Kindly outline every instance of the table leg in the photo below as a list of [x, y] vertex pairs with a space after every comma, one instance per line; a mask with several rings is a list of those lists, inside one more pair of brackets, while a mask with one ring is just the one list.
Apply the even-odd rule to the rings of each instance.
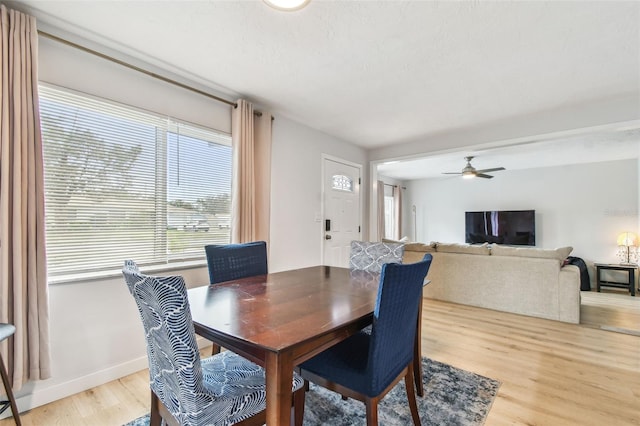
[[293, 372], [293, 361], [290, 355], [282, 353], [267, 352], [265, 363], [266, 389], [266, 424], [269, 426], [289, 426], [291, 421], [292, 388]]
[[629, 272], [629, 281], [631, 296], [635, 296], [635, 269], [630, 269]]

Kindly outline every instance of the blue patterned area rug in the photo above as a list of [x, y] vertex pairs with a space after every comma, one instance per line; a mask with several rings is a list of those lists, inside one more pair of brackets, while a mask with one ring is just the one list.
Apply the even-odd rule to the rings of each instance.
[[[423, 426], [474, 426], [483, 424], [499, 388], [500, 384], [498, 381], [459, 369], [427, 358], [422, 358], [424, 378], [423, 379], [425, 394], [423, 398], [417, 397], [418, 408]], [[366, 425], [365, 408], [364, 403], [351, 399], [343, 401], [340, 395], [311, 383], [311, 390], [306, 394], [304, 425], [343, 426]], [[407, 401], [404, 379], [379, 402], [379, 425], [404, 426], [413, 424]], [[149, 426], [149, 419], [147, 415], [126, 424], [125, 426]]]

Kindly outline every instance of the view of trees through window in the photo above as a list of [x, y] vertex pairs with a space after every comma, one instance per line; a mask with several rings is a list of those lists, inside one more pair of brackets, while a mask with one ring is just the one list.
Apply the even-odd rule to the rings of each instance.
[[121, 268], [124, 259], [133, 259], [140, 265], [157, 264], [204, 258], [204, 245], [229, 243], [230, 237], [231, 143], [229, 135], [126, 106], [49, 86], [43, 85], [40, 89], [40, 105], [44, 153], [47, 254], [49, 275], [63, 275]]

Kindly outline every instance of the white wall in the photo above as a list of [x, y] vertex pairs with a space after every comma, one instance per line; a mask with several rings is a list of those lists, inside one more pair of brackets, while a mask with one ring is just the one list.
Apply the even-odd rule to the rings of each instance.
[[[315, 220], [322, 210], [322, 153], [363, 165], [363, 182], [360, 193], [364, 200], [363, 209], [366, 213], [367, 199], [366, 152], [362, 149], [284, 118], [277, 117], [273, 124], [271, 215], [269, 262], [270, 271], [277, 271], [320, 264], [322, 253], [322, 221]], [[364, 239], [367, 227], [366, 214], [362, 227]]]
[[[417, 240], [423, 242], [432, 241], [464, 243], [465, 228], [464, 211], [493, 210], [515, 210], [534, 209], [536, 213], [536, 247], [553, 248], [564, 246], [574, 246], [572, 255], [583, 258], [586, 262], [619, 262], [616, 256], [616, 236], [626, 230], [638, 233], [638, 163], [636, 159], [556, 167], [496, 172], [493, 179], [478, 179], [466, 180], [456, 177], [406, 181], [405, 212], [409, 215], [412, 204], [417, 206]], [[406, 215], [405, 234], [413, 235], [413, 226]]]
[[[142, 326], [135, 306], [118, 271], [111, 278], [50, 285], [50, 340], [52, 360], [52, 379], [27, 383], [17, 394], [19, 409], [24, 410], [47, 403], [140, 370], [147, 367], [146, 353]], [[272, 172], [272, 195], [270, 268], [274, 271], [319, 264], [321, 256], [320, 222], [315, 222], [315, 213], [320, 212], [321, 154], [325, 153], [365, 165], [366, 153], [361, 149], [289, 120], [276, 117], [273, 133]], [[39, 80], [154, 111], [226, 132], [231, 129], [231, 107], [224, 104], [162, 82], [47, 39], [40, 40]], [[158, 272], [182, 275], [190, 287], [208, 283], [208, 273], [204, 259], [202, 266]]]
[[225, 104], [134, 71], [112, 62], [80, 51], [74, 48], [46, 38], [39, 37], [39, 80], [51, 83], [103, 98], [149, 110], [203, 126], [230, 133], [231, 129], [231, 107]]

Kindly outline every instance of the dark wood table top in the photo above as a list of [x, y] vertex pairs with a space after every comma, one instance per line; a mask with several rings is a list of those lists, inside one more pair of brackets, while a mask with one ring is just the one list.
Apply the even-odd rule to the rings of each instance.
[[351, 323], [356, 323], [356, 329], [363, 323], [370, 323], [376, 299], [380, 275], [338, 267], [316, 266], [241, 279], [192, 289], [188, 291], [191, 310], [197, 333], [218, 342], [223, 346], [236, 348], [245, 355], [260, 363], [247, 348], [247, 344], [267, 351], [276, 352], [312, 340], [325, 333], [329, 334]]
[[188, 290], [188, 296], [196, 333], [265, 367], [266, 395], [266, 424], [282, 426], [289, 425], [292, 399], [291, 383], [295, 366], [352, 335], [371, 322], [376, 300], [379, 281], [379, 275], [337, 267], [317, 266], [236, 280]]

